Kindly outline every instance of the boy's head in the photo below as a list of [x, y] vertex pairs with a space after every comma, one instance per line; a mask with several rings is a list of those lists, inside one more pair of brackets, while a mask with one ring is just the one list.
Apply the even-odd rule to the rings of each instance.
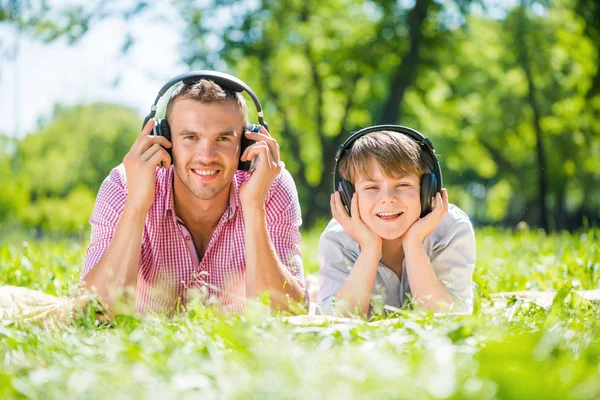
[[369, 133], [356, 139], [340, 160], [338, 170], [341, 177], [352, 183], [357, 194], [361, 219], [382, 238], [390, 240], [399, 238], [419, 217], [421, 213], [420, 188], [421, 177], [433, 170], [432, 160], [415, 140], [402, 133], [384, 130]]
[[359, 176], [364, 177], [368, 175], [368, 170], [371, 160], [375, 161], [390, 177], [398, 177], [413, 174], [420, 177], [433, 169], [430, 158], [425, 156], [419, 145], [406, 135], [397, 132], [384, 130], [369, 133], [355, 140], [350, 148], [346, 150], [344, 157], [339, 162], [339, 175], [353, 184]]

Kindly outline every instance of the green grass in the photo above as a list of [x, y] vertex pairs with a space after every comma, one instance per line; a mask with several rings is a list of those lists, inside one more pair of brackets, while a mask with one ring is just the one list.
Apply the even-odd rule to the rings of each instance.
[[[477, 231], [478, 259], [475, 276], [478, 298], [476, 313], [472, 316], [435, 316], [430, 313], [403, 313], [386, 325], [363, 322], [299, 327], [271, 314], [263, 304], [251, 304], [245, 316], [225, 316], [195, 304], [186, 313], [170, 320], [163, 318], [138, 319], [120, 316], [112, 326], [99, 325], [84, 315], [67, 323], [61, 330], [50, 330], [39, 324], [26, 324], [20, 321], [0, 321], [0, 398], [216, 398], [400, 398], [531, 399], [600, 398], [600, 310], [575, 296], [565, 301], [571, 289], [593, 289], [598, 287], [600, 275], [600, 230], [548, 236], [533, 231], [509, 232], [484, 229]], [[28, 241], [4, 238], [0, 242], [0, 283], [24, 286], [66, 296], [75, 287], [86, 243], [70, 241]], [[489, 293], [527, 289], [560, 291], [550, 311], [519, 300], [495, 307], [486, 300]], [[316, 273], [318, 230], [303, 234], [306, 273]]]

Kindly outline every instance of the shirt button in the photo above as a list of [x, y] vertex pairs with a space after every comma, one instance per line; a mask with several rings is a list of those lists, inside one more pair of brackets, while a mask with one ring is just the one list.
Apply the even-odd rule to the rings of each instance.
[[393, 274], [389, 271], [388, 272], [387, 270], [386, 275], [389, 279], [392, 275]]
[[190, 236], [186, 236], [186, 240], [189, 241], [190, 240]]

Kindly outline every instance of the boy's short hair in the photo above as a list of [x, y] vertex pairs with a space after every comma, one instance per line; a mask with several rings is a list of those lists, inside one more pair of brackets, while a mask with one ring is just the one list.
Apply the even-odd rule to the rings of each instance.
[[433, 167], [431, 157], [427, 157], [424, 150], [410, 137], [398, 132], [385, 130], [372, 132], [358, 138], [346, 152], [339, 162], [339, 175], [353, 184], [358, 177], [368, 177], [370, 159], [376, 161], [384, 173], [391, 177], [398, 178], [412, 174], [420, 177], [426, 173], [433, 171]]
[[242, 94], [223, 87], [210, 80], [205, 79], [201, 79], [193, 83], [180, 85], [172, 94], [169, 99], [166, 110], [166, 118], [168, 120], [175, 102], [181, 99], [189, 99], [197, 101], [204, 104], [223, 103], [232, 99], [236, 101], [243, 119], [244, 125], [248, 125], [248, 112], [246, 103]]

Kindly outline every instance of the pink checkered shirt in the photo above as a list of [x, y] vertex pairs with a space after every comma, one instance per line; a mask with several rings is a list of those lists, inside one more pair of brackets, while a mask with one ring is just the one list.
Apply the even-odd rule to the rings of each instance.
[[[229, 206], [221, 218], [211, 238], [203, 258], [199, 259], [191, 234], [174, 212], [172, 183], [174, 171], [172, 166], [169, 170], [157, 168], [157, 179], [154, 202], [145, 221], [138, 277], [136, 306], [139, 312], [174, 313], [180, 305], [185, 306], [190, 296], [199, 295], [204, 302], [217, 302], [224, 310], [238, 312], [243, 310], [245, 303], [245, 261], [244, 223], [238, 189], [249, 177], [248, 172], [236, 171], [230, 191]], [[280, 259], [289, 269], [296, 280], [305, 288], [300, 247], [300, 235], [301, 215], [296, 187], [289, 172], [284, 168], [271, 187], [265, 201], [267, 227], [271, 240]], [[112, 170], [101, 186], [90, 221], [92, 227], [90, 243], [86, 255], [81, 275], [82, 280], [101, 258], [111, 242], [126, 201], [127, 193], [125, 169], [122, 164]]]

